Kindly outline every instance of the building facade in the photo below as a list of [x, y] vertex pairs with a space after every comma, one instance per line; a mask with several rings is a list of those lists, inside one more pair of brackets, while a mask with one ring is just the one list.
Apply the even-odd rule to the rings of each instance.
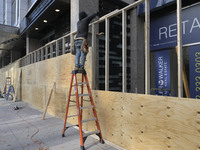
[[[178, 78], [178, 74], [177, 56], [177, 32], [176, 7], [176, 3], [174, 0], [170, 0], [165, 8], [152, 12], [151, 25], [151, 41], [150, 45], [151, 49], [151, 88], [153, 92], [159, 95], [168, 95], [177, 96], [178, 90], [177, 92], [178, 86], [177, 82]], [[199, 99], [199, 64], [199, 55], [200, 50], [199, 45], [200, 39], [198, 37], [200, 30], [200, 25], [199, 21], [200, 19], [198, 15], [200, 4], [194, 1], [182, 1], [183, 8], [182, 9], [182, 29], [183, 51], [183, 97]], [[155, 90], [156, 88], [161, 89], [165, 89], [167, 90], [159, 91]]]
[[[22, 58], [22, 66], [65, 54], [70, 55], [70, 36], [65, 36], [72, 32], [76, 31], [76, 23], [78, 19], [78, 12], [85, 11], [89, 14], [99, 11], [102, 12], [100, 18], [117, 9], [119, 10], [136, 1], [134, 0], [93, 0], [72, 0], [30, 0], [26, 1], [20, 0], [1, 0], [0, 19], [2, 26], [11, 26], [17, 31], [9, 33], [14, 37], [1, 40], [1, 68], [20, 58], [28, 57], [28, 61]], [[109, 19], [109, 79], [108, 83], [109, 91], [123, 91], [123, 84], [126, 85], [125, 92], [138, 93], [144, 94], [145, 82], [144, 60], [145, 56], [144, 17], [144, 4], [127, 11], [126, 18], [126, 37], [127, 41], [126, 46], [126, 79], [125, 84], [123, 81], [123, 75], [122, 43], [123, 39], [122, 30], [122, 14], [117, 15]], [[177, 84], [177, 69], [177, 65], [176, 44], [176, 4], [175, 0], [158, 0], [156, 1], [151, 1], [151, 25], [150, 29], [151, 33], [150, 51], [151, 57], [151, 94], [169, 96], [177, 96], [178, 89]], [[189, 82], [184, 85], [184, 97], [199, 98], [199, 66], [198, 43], [199, 41], [198, 34], [200, 26], [198, 15], [197, 17], [199, 4], [194, 0], [189, 1], [183, 0], [183, 54], [185, 70], [184, 74], [185, 76], [184, 82]], [[106, 63], [105, 59], [106, 39], [106, 32], [105, 21], [99, 23], [96, 29], [97, 34], [96, 39], [95, 85], [94, 89], [101, 90], [106, 90], [106, 72], [105, 67]], [[92, 40], [92, 35], [90, 34], [88, 39]], [[189, 90], [191, 97], [187, 94]], [[188, 17], [191, 13], [193, 17]], [[90, 27], [90, 32], [92, 31], [92, 27]], [[14, 55], [13, 53], [19, 54]], [[37, 49], [38, 51], [34, 53]]]

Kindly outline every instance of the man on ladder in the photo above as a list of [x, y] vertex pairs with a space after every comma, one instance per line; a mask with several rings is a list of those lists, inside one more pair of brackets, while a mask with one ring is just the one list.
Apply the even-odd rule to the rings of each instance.
[[[77, 70], [83, 71], [87, 53], [88, 53], [88, 42], [87, 44], [88, 30], [90, 21], [96, 16], [99, 14], [97, 13], [92, 14], [94, 15], [89, 16], [83, 11], [79, 13], [79, 21], [77, 23], [77, 34], [75, 40], [75, 47], [76, 51], [75, 60], [75, 71], [79, 71]], [[80, 56], [81, 58], [81, 63], [80, 60]]]
[[[97, 14], [98, 13], [92, 14], [94, 15], [89, 16], [84, 12], [80, 12], [79, 15], [79, 20], [77, 24], [77, 33], [75, 41], [76, 56], [75, 57], [75, 68], [73, 72], [72, 70], [72, 74], [69, 92], [67, 105], [66, 110], [63, 132], [62, 136], [64, 137], [65, 136], [65, 132], [69, 127], [78, 126], [79, 128], [80, 142], [80, 146], [81, 150], [85, 150], [84, 143], [86, 141], [87, 137], [93, 134], [95, 134], [100, 138], [100, 142], [104, 145], [104, 142], [100, 128], [100, 127], [95, 107], [93, 99], [86, 72], [84, 68], [84, 67], [86, 56], [88, 52], [87, 38], [88, 34], [88, 27], [90, 22]], [[96, 131], [85, 133], [82, 130], [82, 124], [91, 121], [95, 121], [96, 123]], [[82, 116], [84, 108], [85, 109], [92, 109], [92, 110], [94, 117], [89, 119], [82, 120]], [[66, 127], [67, 119], [67, 118], [71, 118], [69, 117], [78, 117], [78, 124], [76, 125], [71, 125]], [[68, 116], [68, 113], [69, 107], [77, 107], [77, 115]], [[84, 101], [83, 97], [89, 97], [89, 101], [91, 105], [83, 107], [83, 101]], [[82, 76], [82, 82], [77, 83], [77, 78], [76, 74], [81, 72]], [[86, 94], [83, 93], [84, 85], [86, 85], [88, 93]], [[77, 97], [76, 98], [76, 101], [69, 99], [73, 96]], [[81, 93], [78, 92], [78, 86], [81, 86]], [[71, 94], [72, 88], [73, 86], [75, 93], [76, 94]], [[77, 104], [75, 105], [70, 105], [70, 102], [74, 102]], [[80, 55], [81, 57], [81, 64], [80, 61]], [[81, 100], [81, 102], [78, 101]]]

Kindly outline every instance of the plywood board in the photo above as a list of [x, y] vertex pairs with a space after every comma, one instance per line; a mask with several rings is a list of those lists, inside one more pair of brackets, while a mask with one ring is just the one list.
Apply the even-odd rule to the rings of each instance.
[[[96, 96], [98, 98], [99, 104], [97, 103], [98, 107], [103, 106], [103, 109], [100, 111], [104, 113], [98, 116], [105, 121], [116, 123], [115, 125], [103, 122], [103, 133], [104, 137], [110, 141], [112, 141], [120, 146], [122, 146], [128, 149], [151, 149], [149, 150], [172, 149], [176, 150], [179, 149], [197, 149], [199, 145], [200, 136], [199, 129], [200, 118], [198, 118], [199, 114], [200, 103], [198, 100], [186, 99], [182, 99], [167, 97], [155, 96], [151, 96], [132, 94], [125, 94], [121, 95], [114, 92], [99, 92]], [[109, 132], [104, 133], [105, 132], [105, 128], [114, 131], [118, 122], [120, 119], [123, 123], [121, 128], [116, 128], [119, 130], [114, 132], [115, 134], [121, 132], [122, 135], [118, 134], [119, 138], [111, 137]], [[108, 113], [104, 110], [105, 108], [109, 110], [109, 108], [115, 106], [115, 101], [113, 101], [113, 97], [116, 101], [121, 99], [121, 104], [118, 102], [121, 107], [116, 106], [117, 112], [112, 111], [111, 109]], [[101, 105], [105, 103], [109, 105], [105, 106]], [[119, 118], [120, 114], [122, 114], [123, 118]], [[117, 117], [111, 113], [118, 114]], [[114, 129], [110, 129], [110, 125], [114, 128]], [[101, 98], [101, 93], [103, 96]], [[94, 92], [95, 94], [98, 92]]]
[[[200, 146], [200, 100], [180, 98], [157, 96], [128, 93], [101, 91], [92, 91], [102, 132], [104, 138], [116, 144], [129, 150], [191, 150], [198, 150]], [[67, 100], [71, 77], [71, 72], [74, 67], [74, 56], [67, 54], [61, 56], [36, 63], [28, 66], [22, 67], [22, 100], [39, 109], [43, 110], [45, 102], [54, 81], [56, 82], [56, 89], [52, 96], [55, 100], [51, 104], [47, 112], [64, 120], [66, 108]], [[3, 75], [2, 82], [12, 71], [13, 79], [16, 79], [18, 66], [16, 61], [16, 63], [0, 70]], [[88, 59], [86, 63], [86, 67], [90, 83], [92, 77], [90, 61], [91, 61], [89, 53], [88, 55]], [[90, 131], [94, 130], [95, 126], [94, 123], [83, 124], [83, 129]], [[83, 119], [92, 117], [92, 113], [90, 109], [83, 112]], [[76, 114], [77, 110], [76, 107], [70, 109], [70, 114]], [[76, 123], [78, 118], [73, 118], [68, 120], [71, 123]], [[78, 76], [78, 80], [81, 80], [81, 76]], [[71, 92], [74, 93], [74, 88]]]
[[96, 91], [95, 91], [93, 95], [94, 99], [95, 99], [95, 103], [97, 110], [97, 115], [98, 115], [101, 128], [103, 135], [105, 138], [112, 142], [118, 141], [118, 144], [116, 145], [122, 146], [121, 139], [122, 129], [123, 119], [122, 121], [123, 115], [121, 112], [123, 99], [122, 93], [114, 92]]

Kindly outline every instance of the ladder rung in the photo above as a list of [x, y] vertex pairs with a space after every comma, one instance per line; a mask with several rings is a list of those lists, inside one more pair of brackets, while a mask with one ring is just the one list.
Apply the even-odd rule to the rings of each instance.
[[90, 94], [79, 94], [79, 97], [86, 96], [90, 96]]
[[[70, 100], [70, 102], [76, 103], [76, 101], [74, 100]], [[82, 101], [91, 102], [91, 100], [86, 100], [82, 99], [84, 100]]]
[[80, 110], [88, 108], [93, 108], [94, 106], [93, 105], [89, 105], [89, 106], [80, 107]]
[[83, 98], [83, 101], [91, 102], [91, 100], [84, 100]]
[[72, 116], [67, 116], [67, 118], [79, 116], [77, 115], [70, 115]]
[[86, 122], [97, 120], [95, 117], [94, 118], [82, 120], [81, 122], [83, 123]]
[[100, 133], [100, 130], [97, 130], [92, 132], [86, 133], [85, 134], [84, 132], [83, 137], [86, 137], [90, 135]]
[[[69, 105], [69, 107], [76, 107], [78, 105]], [[80, 106], [82, 105], [80, 104], [79, 104]]]
[[[86, 84], [87, 85], [89, 83], [85, 82], [79, 82], [77, 83], [78, 87], [80, 85]], [[71, 85], [74, 86], [76, 85]]]
[[[79, 94], [78, 96], [80, 97], [85, 96], [90, 96], [90, 94]], [[71, 94], [71, 96], [76, 96], [76, 94]]]

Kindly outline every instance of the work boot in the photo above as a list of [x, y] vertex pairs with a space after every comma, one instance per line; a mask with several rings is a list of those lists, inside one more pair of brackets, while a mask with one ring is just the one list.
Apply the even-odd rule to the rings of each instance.
[[78, 71], [80, 69], [77, 67], [75, 67], [74, 71]]
[[80, 68], [79, 70], [79, 74], [80, 73], [86, 74], [86, 72], [84, 68]]
[[79, 68], [79, 71], [85, 71], [85, 69], [83, 68]]

